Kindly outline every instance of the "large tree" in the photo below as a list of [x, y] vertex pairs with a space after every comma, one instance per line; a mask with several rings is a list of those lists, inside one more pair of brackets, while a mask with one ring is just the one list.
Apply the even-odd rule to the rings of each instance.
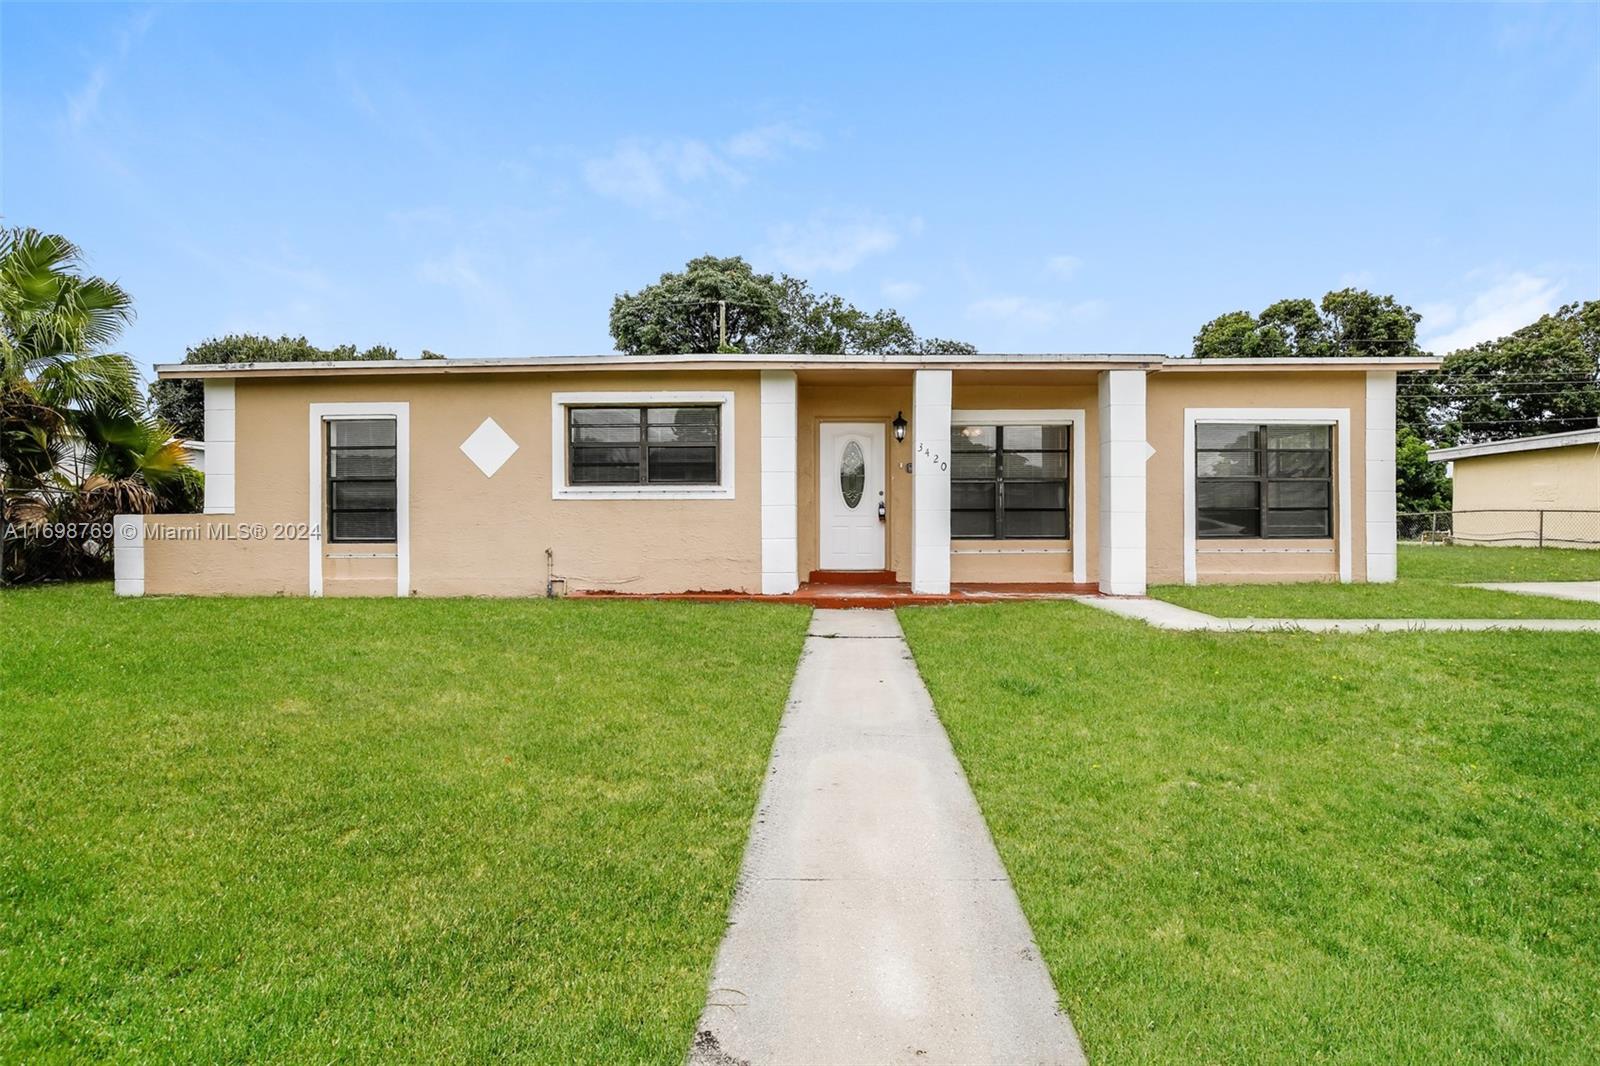
[[1268, 306], [1258, 316], [1246, 311], [1229, 312], [1205, 324], [1194, 339], [1193, 356], [1200, 358], [1232, 357], [1237, 358], [1298, 357], [1311, 358], [1422, 355], [1415, 338], [1421, 316], [1389, 295], [1379, 295], [1363, 290], [1348, 288], [1326, 293], [1319, 304], [1304, 298], [1283, 299]]
[[1447, 354], [1425, 393], [1435, 430], [1433, 439], [1444, 442], [1481, 442], [1596, 427], [1600, 422], [1600, 300], [1569, 304], [1506, 336]]
[[691, 260], [683, 271], [663, 274], [658, 281], [636, 292], [617, 295], [610, 316], [611, 333], [619, 351], [629, 354], [669, 354], [723, 351], [803, 354], [947, 352], [973, 353], [973, 345], [936, 338], [919, 338], [904, 317], [892, 309], [864, 312], [836, 295], [816, 292], [802, 278], [758, 273], [741, 257], [704, 256]]
[[[215, 364], [224, 365], [265, 362], [306, 362], [368, 360], [392, 360], [398, 357], [396, 349], [379, 345], [360, 350], [353, 344], [324, 349], [311, 344], [305, 337], [242, 335], [231, 335], [209, 339], [187, 349], [183, 362], [189, 364]], [[184, 438], [197, 439], [204, 437], [204, 395], [202, 382], [192, 379], [159, 380], [151, 386], [151, 397], [157, 414]], [[432, 353], [425, 352], [424, 357], [439, 358]]]
[[[83, 252], [68, 239], [29, 228], [0, 229], [0, 481], [5, 525], [4, 580], [10, 581], [103, 574], [110, 560], [110, 538], [102, 532], [115, 514], [181, 509], [192, 502], [198, 482], [165, 424], [149, 415], [142, 402], [137, 374], [127, 356], [107, 350], [133, 316], [131, 297], [115, 282], [82, 273]], [[85, 536], [56, 536], [55, 530], [90, 530]]]

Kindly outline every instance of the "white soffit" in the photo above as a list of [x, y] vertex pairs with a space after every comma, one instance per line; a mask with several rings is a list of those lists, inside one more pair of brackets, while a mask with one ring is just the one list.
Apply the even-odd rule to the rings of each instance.
[[460, 449], [486, 477], [492, 477], [520, 447], [491, 417], [485, 419], [469, 437], [460, 445]]

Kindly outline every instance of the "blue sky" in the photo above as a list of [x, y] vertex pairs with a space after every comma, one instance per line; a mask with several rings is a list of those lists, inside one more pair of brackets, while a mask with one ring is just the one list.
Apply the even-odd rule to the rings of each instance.
[[763, 270], [794, 272], [865, 307], [897, 306], [921, 332], [969, 340], [987, 351], [1186, 351], [1197, 327], [1218, 313], [1351, 284], [1392, 292], [1424, 313], [1423, 338], [1440, 350], [1503, 333], [1566, 301], [1600, 296], [1600, 9], [1593, 5], [916, 7], [204, 6], [26, 5], [0, 7], [4, 221], [66, 233], [135, 295], [140, 316], [122, 346], [144, 364], [180, 359], [187, 344], [227, 331], [306, 334], [313, 340], [480, 356], [609, 351], [609, 301], [702, 253], [743, 254]]

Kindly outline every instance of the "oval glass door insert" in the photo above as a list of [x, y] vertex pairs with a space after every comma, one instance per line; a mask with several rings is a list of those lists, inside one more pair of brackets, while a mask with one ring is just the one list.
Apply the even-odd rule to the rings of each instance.
[[852, 439], [845, 446], [840, 463], [840, 489], [847, 507], [853, 509], [858, 506], [863, 496], [865, 485], [865, 462], [863, 452], [858, 442]]

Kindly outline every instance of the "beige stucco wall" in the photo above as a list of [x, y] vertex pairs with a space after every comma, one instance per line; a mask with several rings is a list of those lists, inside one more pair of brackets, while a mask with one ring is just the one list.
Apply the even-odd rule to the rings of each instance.
[[1147, 392], [1147, 437], [1155, 452], [1146, 466], [1147, 498], [1148, 579], [1151, 584], [1183, 582], [1184, 485], [1184, 430], [1185, 408], [1344, 408], [1349, 410], [1350, 455], [1334, 453], [1334, 538], [1311, 540], [1275, 540], [1267, 539], [1198, 541], [1196, 557], [1197, 578], [1200, 582], [1337, 580], [1338, 472], [1342, 466], [1350, 470], [1351, 577], [1355, 581], [1365, 581], [1365, 373], [1318, 373], [1204, 372], [1186, 371], [1151, 374]]
[[[753, 371], [610, 374], [485, 374], [432, 377], [330, 377], [275, 380], [239, 379], [236, 388], [236, 511], [232, 516], [169, 516], [147, 522], [146, 593], [306, 594], [310, 553], [305, 539], [165, 541], [155, 527], [267, 525], [309, 521], [309, 404], [333, 402], [407, 402], [410, 406], [410, 585], [419, 595], [544, 595], [549, 548], [554, 572], [570, 588], [644, 592], [760, 589], [760, 375]], [[553, 500], [551, 479], [553, 391], [675, 391], [731, 391], [734, 395], [734, 498], [678, 500]], [[393, 550], [393, 546], [324, 545], [324, 594], [393, 593], [394, 560], [330, 558], [352, 552]], [[458, 446], [489, 416], [520, 446], [491, 479], [468, 460]]]
[[[1456, 541], [1519, 545], [1540, 543], [1538, 511], [1600, 510], [1600, 445], [1588, 444], [1454, 460], [1453, 466], [1454, 534]], [[1545, 514], [1544, 544], [1556, 546], [1582, 546], [1600, 539], [1600, 515]], [[1509, 511], [1525, 513], [1463, 513], [1475, 511]]]

